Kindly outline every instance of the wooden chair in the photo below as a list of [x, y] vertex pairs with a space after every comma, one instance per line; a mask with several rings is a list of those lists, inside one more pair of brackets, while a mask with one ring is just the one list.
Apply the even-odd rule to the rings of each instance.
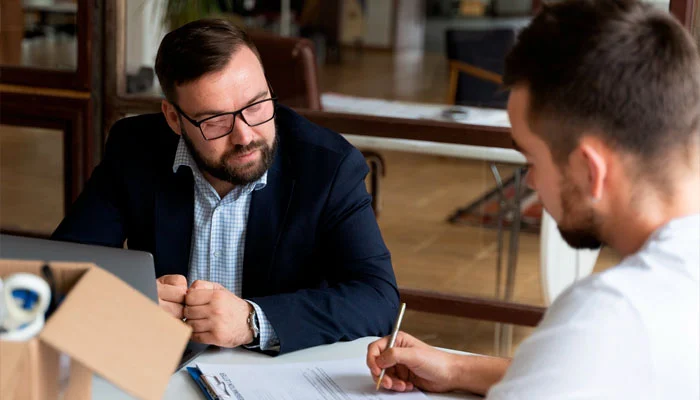
[[319, 89], [316, 59], [313, 42], [304, 38], [298, 38], [284, 37], [265, 32], [251, 31], [250, 35], [260, 54], [267, 78], [281, 102], [291, 107], [318, 110], [322, 109]]
[[450, 87], [447, 102], [453, 104], [499, 108], [506, 108], [507, 102], [507, 93], [502, 90], [502, 75], [504, 71], [504, 61], [506, 55], [515, 42], [517, 31], [513, 28], [499, 28], [484, 30], [461, 30], [451, 29], [446, 31], [447, 56], [450, 61]]
[[503, 80], [501, 75], [485, 69], [460, 61], [454, 60], [450, 60], [449, 64], [450, 70], [450, 75], [449, 90], [447, 102], [451, 104], [456, 104], [456, 99], [460, 73], [464, 73], [479, 79], [497, 84], [502, 86]]
[[[322, 110], [315, 51], [313, 42], [304, 38], [297, 38], [283, 37], [265, 32], [251, 31], [249, 33], [260, 54], [267, 78], [280, 101], [284, 104], [294, 108], [300, 108], [312, 110]], [[370, 184], [369, 192], [372, 196], [372, 207], [377, 217], [381, 209], [380, 194], [380, 188], [381, 178], [385, 173], [385, 165], [383, 157], [379, 153], [372, 151], [362, 151], [370, 168], [369, 178]]]

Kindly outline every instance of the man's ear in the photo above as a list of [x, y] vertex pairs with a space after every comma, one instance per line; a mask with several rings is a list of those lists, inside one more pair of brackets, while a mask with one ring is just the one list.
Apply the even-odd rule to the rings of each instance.
[[181, 135], [180, 119], [176, 109], [171, 103], [164, 99], [161, 103], [161, 110], [165, 117], [167, 122], [170, 127], [176, 134]]
[[581, 143], [579, 148], [582, 156], [583, 166], [587, 171], [587, 194], [595, 201], [599, 200], [602, 198], [605, 187], [605, 182], [609, 171], [606, 158], [601, 147], [591, 143], [586, 143], [585, 141]]

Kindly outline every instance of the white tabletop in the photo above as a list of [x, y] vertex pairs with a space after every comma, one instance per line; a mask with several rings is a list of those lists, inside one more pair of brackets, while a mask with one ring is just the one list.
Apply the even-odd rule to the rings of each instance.
[[410, 119], [425, 119], [486, 126], [510, 128], [510, 123], [506, 109], [485, 108], [426, 103], [410, 102], [351, 96], [337, 93], [323, 93], [320, 98], [324, 111]]
[[[422, 119], [444, 121], [465, 124], [510, 128], [509, 120], [506, 110], [496, 109], [409, 102], [357, 97], [334, 93], [324, 93], [321, 97], [324, 110], [336, 112], [410, 119]], [[344, 134], [347, 140], [355, 146], [361, 149], [390, 150], [489, 161], [517, 164], [525, 164], [525, 159], [520, 152], [511, 149], [433, 142], [421, 140], [412, 140], [348, 134]], [[462, 111], [459, 115], [448, 111]]]
[[[208, 351], [191, 362], [190, 366], [197, 362], [215, 364], [272, 364], [300, 362], [337, 360], [364, 357], [369, 343], [377, 338], [368, 337], [349, 342], [345, 342], [311, 348], [275, 357], [269, 356], [243, 349], [216, 349]], [[204, 399], [201, 392], [184, 368], [172, 376], [163, 399]], [[97, 378], [93, 382], [93, 398], [110, 400], [115, 399], [132, 399], [103, 379]], [[471, 395], [470, 394], [427, 394], [430, 399], [480, 399], [481, 397]], [[371, 380], [368, 370], [367, 380]]]
[[491, 161], [504, 163], [525, 165], [526, 160], [522, 153], [512, 149], [434, 142], [419, 140], [400, 139], [379, 137], [348, 134], [342, 134], [351, 144], [359, 149], [386, 150], [407, 152], [476, 160]]

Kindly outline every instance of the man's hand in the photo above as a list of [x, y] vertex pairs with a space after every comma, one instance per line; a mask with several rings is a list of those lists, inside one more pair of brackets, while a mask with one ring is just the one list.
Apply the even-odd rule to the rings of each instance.
[[376, 383], [382, 368], [387, 368], [382, 383], [382, 387], [396, 391], [411, 391], [414, 387], [433, 392], [443, 392], [457, 390], [462, 390], [485, 395], [492, 386], [501, 380], [510, 364], [510, 360], [502, 358], [476, 355], [458, 355], [436, 349], [403, 332], [399, 332], [394, 347], [385, 351], [390, 338], [386, 337], [374, 342], [369, 345], [367, 357], [367, 364]]
[[399, 332], [393, 349], [387, 349], [390, 337], [386, 337], [371, 343], [368, 348], [367, 359], [367, 364], [375, 381], [378, 379], [382, 368], [387, 368], [382, 382], [382, 387], [400, 392], [413, 390], [414, 386], [431, 392], [444, 392], [456, 389], [454, 375], [459, 373], [456, 369], [454, 355], [434, 348], [403, 332]]
[[164, 275], [157, 279], [157, 289], [160, 307], [175, 317], [181, 320], [183, 319], [183, 312], [185, 297], [187, 290], [187, 279], [182, 275]]
[[248, 316], [253, 309], [252, 305], [237, 296], [218, 283], [198, 280], [192, 284], [185, 297], [186, 305], [184, 311], [184, 316], [187, 324], [193, 328], [192, 340], [203, 343], [216, 345], [222, 347], [235, 347], [253, 342], [253, 335], [247, 322]]

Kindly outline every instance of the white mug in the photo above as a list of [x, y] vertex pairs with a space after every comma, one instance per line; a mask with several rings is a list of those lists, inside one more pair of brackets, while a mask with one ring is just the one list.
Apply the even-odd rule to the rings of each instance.
[[[0, 340], [15, 341], [24, 341], [32, 338], [43, 328], [45, 315], [51, 299], [51, 291], [47, 282], [37, 275], [26, 273], [15, 273], [0, 281]], [[27, 309], [12, 293], [16, 290], [25, 290], [34, 293], [38, 298], [31, 308]]]

